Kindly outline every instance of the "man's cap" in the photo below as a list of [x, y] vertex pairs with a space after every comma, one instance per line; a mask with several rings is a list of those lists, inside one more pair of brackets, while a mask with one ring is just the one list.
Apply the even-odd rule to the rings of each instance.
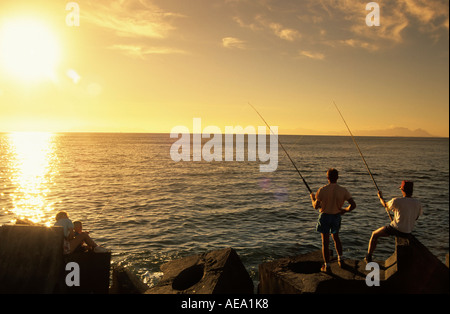
[[412, 191], [413, 189], [413, 185], [414, 185], [412, 181], [403, 180], [400, 187], [399, 188], [404, 191], [406, 192], [408, 191]]

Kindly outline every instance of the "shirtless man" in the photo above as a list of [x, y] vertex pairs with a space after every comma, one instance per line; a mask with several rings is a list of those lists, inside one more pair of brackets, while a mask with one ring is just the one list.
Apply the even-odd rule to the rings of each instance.
[[[330, 256], [329, 249], [329, 235], [331, 234], [334, 241], [338, 257], [338, 263], [341, 268], [343, 264], [343, 254], [341, 241], [339, 237], [339, 233], [341, 222], [341, 215], [351, 211], [357, 207], [351, 195], [345, 188], [337, 184], [337, 181], [339, 176], [337, 170], [332, 168], [327, 171], [328, 184], [320, 188], [315, 195], [312, 193], [310, 194], [312, 205], [315, 209], [319, 209], [319, 216], [316, 228], [317, 231], [321, 233], [322, 243], [322, 251], [324, 263], [320, 271], [327, 272], [330, 270], [329, 265]], [[346, 201], [349, 203], [348, 207], [342, 209], [342, 207]]]

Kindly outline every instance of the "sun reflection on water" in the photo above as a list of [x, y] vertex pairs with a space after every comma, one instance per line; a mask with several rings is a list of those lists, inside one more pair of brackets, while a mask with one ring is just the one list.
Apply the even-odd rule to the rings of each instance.
[[9, 196], [11, 199], [11, 207], [8, 211], [12, 213], [16, 219], [28, 220], [34, 223], [50, 226], [53, 222], [52, 216], [54, 203], [48, 199], [48, 195], [51, 191], [53, 180], [57, 171], [57, 158], [55, 146], [55, 139], [56, 135], [51, 133], [41, 133], [33, 132], [31, 133], [11, 133], [8, 137], [9, 142], [10, 160], [8, 171], [10, 184], [13, 189]]

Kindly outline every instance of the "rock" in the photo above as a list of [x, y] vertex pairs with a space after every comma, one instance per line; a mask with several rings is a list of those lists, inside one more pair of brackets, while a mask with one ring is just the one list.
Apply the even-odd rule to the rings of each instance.
[[112, 273], [112, 285], [110, 289], [110, 294], [142, 294], [149, 289], [149, 286], [142, 282], [138, 276], [134, 274], [131, 270], [126, 267], [122, 266], [114, 266]]
[[[63, 284], [64, 290], [61, 292], [73, 294], [108, 294], [109, 292], [111, 253], [112, 252], [99, 253], [89, 252], [75, 252], [64, 257], [66, 264], [73, 262], [77, 263], [79, 266], [79, 272], [80, 282], [79, 286], [74, 286], [68, 287]], [[68, 271], [65, 272], [68, 276]]]
[[345, 260], [343, 268], [339, 267], [336, 260], [332, 259], [330, 265], [331, 269], [331, 273], [321, 273], [320, 269], [323, 263], [322, 252], [317, 251], [306, 254], [284, 258], [271, 262], [264, 263], [259, 266], [259, 270], [260, 282], [258, 288], [258, 293], [263, 294], [298, 294], [321, 293], [363, 293], [367, 292], [367, 287], [365, 283], [366, 272], [364, 263], [352, 260]]
[[257, 292], [265, 294], [332, 293], [406, 293], [414, 294], [425, 293], [449, 293], [449, 269], [422, 244], [412, 235], [408, 238], [402, 238], [396, 237], [396, 245], [394, 254], [385, 261], [378, 261], [379, 273], [379, 286], [373, 285], [369, 287], [366, 283], [366, 276], [370, 273], [370, 280], [374, 269], [370, 268], [366, 270], [366, 262], [355, 260], [346, 260], [343, 269], [338, 266], [336, 259], [331, 259], [331, 273], [321, 273], [320, 268], [323, 262], [321, 251], [314, 252], [293, 257], [284, 258], [259, 265], [260, 283]]
[[218, 250], [187, 257], [180, 259], [171, 261], [161, 266], [164, 275], [156, 286], [146, 291], [146, 294], [252, 294], [254, 286], [252, 281], [249, 275], [235, 250], [231, 248]]
[[24, 225], [2, 225], [0, 229], [0, 293], [53, 293], [57, 290], [64, 269], [63, 252], [63, 231], [61, 227], [56, 227], [50, 228], [38, 226]]
[[386, 274], [385, 278], [388, 282], [389, 287], [392, 292], [423, 294], [436, 293], [449, 293], [449, 268], [435, 256], [415, 237], [412, 235], [408, 238], [404, 238], [396, 237], [396, 248], [394, 254], [386, 260]]
[[[62, 227], [47, 227], [32, 225], [15, 225], [4, 225], [0, 227], [0, 293], [42, 294], [57, 293], [108, 293], [109, 285], [109, 276], [111, 253], [75, 253], [63, 256], [63, 243], [64, 239]], [[81, 285], [69, 287], [65, 279], [72, 272], [65, 269], [69, 262], [74, 262], [78, 264], [78, 273]]]

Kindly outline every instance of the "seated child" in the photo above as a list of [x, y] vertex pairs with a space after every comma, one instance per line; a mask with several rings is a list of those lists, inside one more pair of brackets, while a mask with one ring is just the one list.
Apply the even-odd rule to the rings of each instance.
[[74, 252], [83, 242], [96, 253], [100, 253], [109, 252], [109, 250], [97, 245], [90, 237], [88, 233], [83, 231], [79, 227], [76, 235], [75, 232], [75, 226], [69, 218], [66, 212], [62, 211], [57, 214], [55, 218], [56, 222], [54, 225], [63, 227], [64, 237], [64, 254], [70, 254]]
[[[74, 237], [78, 236], [76, 235], [80, 235], [83, 233], [82, 226], [82, 222], [80, 221], [75, 221], [73, 222], [74, 228]], [[77, 248], [76, 251], [80, 251], [85, 252], [89, 250], [91, 250], [94, 248], [90, 248], [84, 240]], [[88, 234], [90, 233], [88, 232], [84, 232]]]

